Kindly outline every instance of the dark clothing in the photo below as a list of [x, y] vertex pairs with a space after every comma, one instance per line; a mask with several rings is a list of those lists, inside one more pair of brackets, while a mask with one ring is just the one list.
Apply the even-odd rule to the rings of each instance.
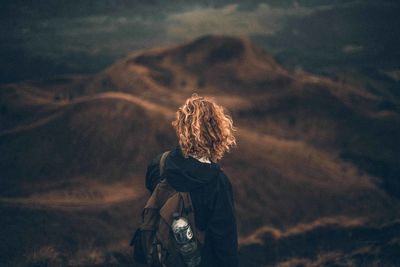
[[[167, 180], [177, 191], [190, 193], [195, 214], [196, 226], [201, 230], [205, 231], [205, 242], [202, 251], [202, 266], [207, 267], [238, 267], [237, 242], [237, 232], [234, 203], [231, 183], [218, 164], [214, 163], [203, 163], [192, 157], [185, 159], [179, 146], [176, 146], [167, 157], [165, 163], [164, 176]], [[148, 166], [146, 176], [146, 187], [151, 193], [160, 180], [159, 173], [159, 163], [161, 155], [160, 154], [152, 160]]]

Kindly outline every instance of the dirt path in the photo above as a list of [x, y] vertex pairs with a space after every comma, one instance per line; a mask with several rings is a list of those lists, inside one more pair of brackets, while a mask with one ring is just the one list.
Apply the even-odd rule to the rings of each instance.
[[323, 217], [309, 223], [301, 223], [299, 224], [284, 230], [277, 229], [267, 225], [259, 228], [254, 231], [250, 234], [245, 236], [240, 236], [239, 239], [240, 246], [246, 245], [257, 244], [263, 244], [262, 236], [269, 234], [275, 239], [281, 239], [300, 234], [310, 232], [318, 228], [326, 226], [334, 226], [342, 228], [352, 227], [365, 225], [367, 219], [359, 217], [335, 216], [337, 217]]
[[37, 120], [30, 123], [20, 125], [14, 128], [5, 130], [1, 132], [0, 133], [0, 137], [16, 133], [30, 130], [41, 126], [53, 121], [65, 113], [66, 110], [60, 110], [58, 111], [57, 111], [53, 114]]
[[35, 128], [46, 124], [53, 121], [59, 117], [67, 111], [67, 110], [75, 105], [94, 101], [104, 99], [109, 99], [122, 100], [139, 106], [147, 110], [154, 112], [163, 114], [166, 116], [172, 116], [174, 112], [169, 109], [155, 104], [137, 97], [130, 94], [119, 92], [106, 92], [87, 96], [83, 96], [75, 99], [72, 101], [64, 101], [57, 103], [53, 103], [49, 104], [53, 107], [57, 105], [58, 109], [54, 114], [42, 118], [32, 122], [17, 126], [17, 127], [0, 132], [0, 137], [25, 131], [30, 130]]
[[[140, 98], [131, 94], [119, 92], [103, 92], [105, 93], [100, 93], [92, 95], [79, 97], [72, 101], [73, 102], [66, 103], [66, 105], [72, 105], [87, 102], [93, 101], [101, 99], [114, 99], [123, 100], [137, 105], [142, 107], [143, 108], [148, 110], [166, 115], [172, 115], [173, 113], [170, 109], [163, 107], [148, 101]], [[65, 103], [61, 104], [65, 106]]]
[[143, 192], [134, 182], [123, 182], [111, 184], [102, 184], [98, 182], [92, 181], [78, 187], [68, 188], [61, 190], [56, 190], [41, 194], [36, 194], [26, 197], [19, 197], [13, 198], [9, 197], [5, 198], [5, 197], [0, 198], [0, 204], [6, 205], [19, 206], [31, 208], [54, 209], [97, 209], [106, 207], [115, 204], [129, 201], [137, 199], [142, 196]]

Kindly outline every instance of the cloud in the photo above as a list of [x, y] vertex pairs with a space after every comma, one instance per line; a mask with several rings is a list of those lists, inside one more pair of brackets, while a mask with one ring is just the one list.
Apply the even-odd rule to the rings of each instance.
[[285, 18], [296, 16], [305, 16], [314, 12], [312, 8], [307, 8], [296, 5], [287, 8], [277, 7], [272, 7], [266, 4], [260, 4], [253, 10], [240, 10], [239, 4], [231, 4], [221, 8], [203, 7], [199, 7], [180, 13], [170, 14], [166, 20], [166, 30], [168, 35], [175, 37], [186, 39], [190, 39], [199, 36], [209, 34], [247, 35], [261, 34], [265, 35], [269, 35], [273, 34], [281, 28]]
[[24, 48], [31, 56], [44, 57], [53, 61], [65, 61], [68, 55], [105, 56], [119, 56], [132, 50], [139, 49], [149, 45], [155, 42], [162, 31], [160, 27], [160, 23], [151, 17], [147, 17], [133, 13], [134, 14], [101, 15], [97, 15], [69, 18], [51, 18], [32, 23], [34, 26], [27, 26], [23, 30], [23, 35], [24, 41], [22, 44]]
[[359, 52], [363, 50], [363, 46], [359, 45], [350, 44], [346, 45], [342, 48], [342, 50], [343, 52], [347, 54], [351, 54]]

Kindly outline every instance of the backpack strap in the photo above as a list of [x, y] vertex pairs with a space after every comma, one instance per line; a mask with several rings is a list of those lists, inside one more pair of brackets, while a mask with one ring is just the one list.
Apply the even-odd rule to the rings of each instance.
[[160, 176], [161, 180], [164, 180], [163, 176], [165, 165], [165, 161], [167, 156], [169, 155], [170, 151], [165, 151], [162, 155], [160, 159], [159, 170], [160, 168]]
[[192, 204], [189, 192], [180, 192], [180, 195], [182, 199], [183, 205], [181, 212], [182, 213], [186, 213], [184, 214], [188, 215], [193, 211]]
[[194, 214], [193, 207], [191, 199], [190, 194], [189, 192], [179, 192], [180, 196], [182, 199], [183, 205], [181, 213], [185, 213], [186, 216], [189, 220], [194, 229], [192, 229], [195, 233], [195, 235], [200, 243], [203, 245], [205, 240], [205, 232], [197, 228], [195, 219]]
[[[181, 207], [181, 215], [185, 214], [189, 219], [189, 220], [193, 227], [193, 231], [195, 231], [195, 235], [201, 244], [204, 244], [205, 238], [205, 232], [200, 230], [196, 227], [193, 207], [191, 199], [190, 194], [189, 192], [179, 192], [179, 196], [183, 199], [182, 200], [183, 207]], [[162, 155], [160, 159], [160, 175], [161, 181], [165, 181], [166, 182], [165, 178], [163, 177], [165, 166], [165, 161], [170, 152], [171, 151], [165, 151]], [[171, 187], [168, 183], [168, 187]]]

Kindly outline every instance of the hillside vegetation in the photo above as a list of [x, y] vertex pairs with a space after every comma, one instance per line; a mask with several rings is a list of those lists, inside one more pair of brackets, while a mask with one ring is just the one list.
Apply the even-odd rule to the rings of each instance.
[[237, 128], [238, 147], [232, 150], [220, 163], [233, 183], [240, 240], [240, 266], [395, 266], [399, 264], [397, 254], [400, 248], [400, 230], [398, 218], [400, 213], [399, 150], [400, 122], [399, 103], [368, 91], [361, 87], [302, 72], [292, 72], [279, 65], [272, 57], [246, 39], [221, 36], [206, 36], [184, 44], [133, 52], [96, 75], [64, 77], [45, 81], [29, 81], [3, 86], [0, 91], [0, 234], [5, 240], [0, 246], [0, 265], [12, 266], [132, 266], [128, 245], [130, 235], [140, 221], [140, 212], [148, 194], [144, 188], [144, 177], [149, 160], [165, 150], [172, 148], [178, 143], [171, 125], [176, 110], [192, 92], [211, 97], [226, 107]]

